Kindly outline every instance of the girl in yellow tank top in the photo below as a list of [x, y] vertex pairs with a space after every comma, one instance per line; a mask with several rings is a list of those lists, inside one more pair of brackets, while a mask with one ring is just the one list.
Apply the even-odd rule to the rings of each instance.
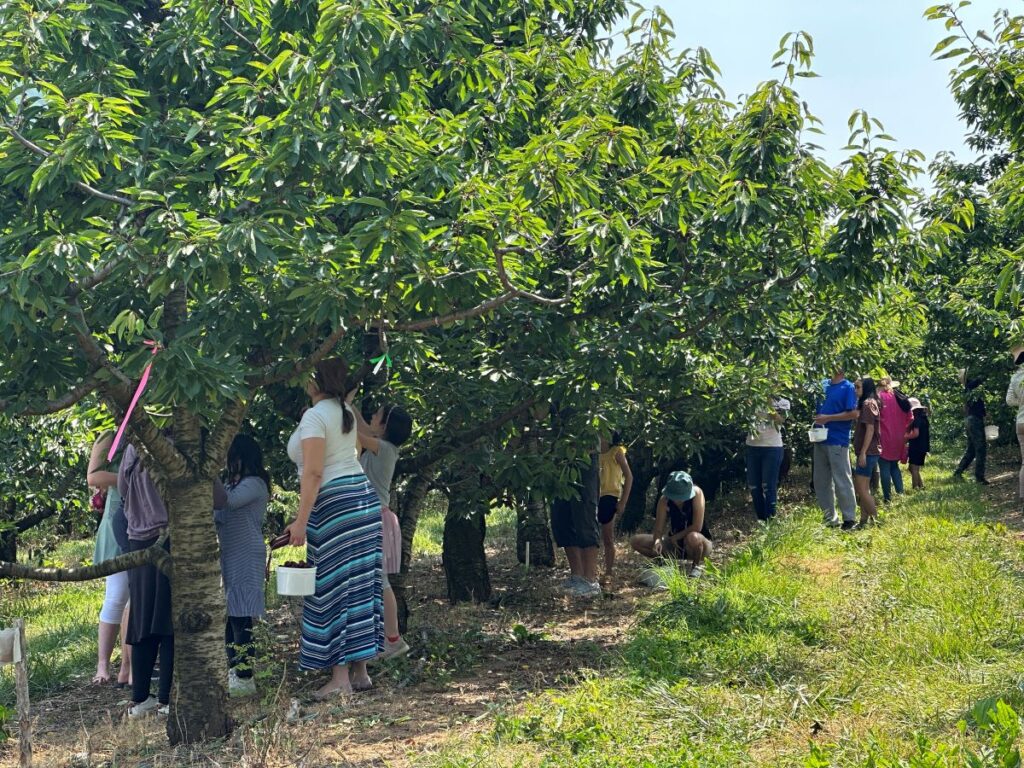
[[626, 448], [622, 445], [619, 433], [614, 432], [611, 443], [602, 438], [599, 461], [600, 477], [600, 489], [598, 511], [598, 518], [602, 528], [602, 539], [605, 557], [605, 573], [601, 581], [602, 587], [607, 589], [611, 582], [615, 561], [614, 518], [624, 510], [632, 485], [632, 475], [626, 456]]

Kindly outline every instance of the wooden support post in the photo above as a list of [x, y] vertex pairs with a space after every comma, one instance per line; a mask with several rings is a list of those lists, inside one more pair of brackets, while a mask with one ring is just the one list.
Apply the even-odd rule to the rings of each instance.
[[14, 627], [18, 633], [15, 639], [15, 679], [17, 710], [19, 729], [19, 742], [20, 764], [21, 768], [32, 768], [31, 726], [29, 689], [29, 678], [26, 637], [23, 619], [19, 618], [14, 620]]

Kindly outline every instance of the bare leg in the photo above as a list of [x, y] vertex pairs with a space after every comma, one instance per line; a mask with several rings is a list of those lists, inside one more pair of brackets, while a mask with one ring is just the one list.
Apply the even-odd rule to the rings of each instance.
[[372, 687], [372, 681], [368, 674], [366, 660], [359, 662], [354, 662], [349, 665], [349, 677], [353, 690], [366, 690]]
[[921, 467], [916, 465], [911, 464], [909, 467], [910, 473], [912, 477], [912, 486], [916, 489], [924, 489], [923, 482], [921, 475]]
[[129, 604], [126, 604], [122, 616], [120, 627], [121, 655], [121, 664], [117, 679], [118, 683], [131, 685], [131, 645], [126, 642], [129, 610]]
[[582, 575], [585, 580], [591, 583], [597, 582], [597, 563], [599, 550], [597, 546], [587, 547], [579, 549], [581, 555]]
[[[338, 692], [348, 694], [352, 694], [352, 685], [350, 681], [348, 664], [333, 666], [331, 678], [326, 684], [316, 691], [315, 696], [322, 698]], [[363, 672], [365, 673], [365, 664]]]
[[397, 614], [397, 603], [392, 588], [389, 586], [383, 590], [383, 601], [384, 623], [385, 633], [388, 638], [394, 638], [400, 636]]
[[571, 575], [576, 576], [583, 577], [584, 573], [584, 569], [583, 560], [580, 548], [576, 547], [565, 547], [564, 550], [570, 569]]
[[605, 575], [606, 578], [611, 578], [614, 569], [615, 557], [614, 526], [614, 521], [602, 525], [602, 540], [604, 549]]
[[109, 664], [118, 635], [119, 625], [100, 621], [98, 627], [98, 652], [96, 673], [92, 682], [98, 684], [109, 682]]
[[687, 557], [692, 561], [692, 566], [695, 568], [702, 565], [706, 557], [710, 556], [712, 549], [712, 544], [702, 534], [695, 532], [689, 534], [686, 538], [684, 545]]
[[650, 534], [636, 534], [630, 538], [630, 545], [633, 550], [647, 558], [654, 559], [658, 557], [654, 549], [654, 537]]
[[870, 488], [871, 478], [855, 475], [854, 478], [855, 487], [861, 512], [861, 517], [860, 521], [863, 526], [869, 520], [877, 518], [877, 508], [876, 503]]

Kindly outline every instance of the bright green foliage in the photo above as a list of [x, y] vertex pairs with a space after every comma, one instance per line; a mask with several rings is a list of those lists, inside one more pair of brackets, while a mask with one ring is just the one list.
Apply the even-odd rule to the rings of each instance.
[[[389, 335], [404, 396], [450, 434], [461, 421], [450, 407], [468, 405], [475, 421], [533, 393], [648, 428], [666, 424], [658, 410], [681, 414], [664, 436], [684, 454], [709, 440], [715, 424], [743, 425], [773, 378], [790, 387], [822, 369], [841, 334], [865, 321], [866, 300], [901, 279], [915, 252], [903, 247], [908, 181], [921, 157], [886, 149], [876, 121], [857, 113], [849, 161], [832, 170], [814, 153], [815, 120], [792, 86], [810, 72], [813, 41], [806, 34], [783, 38], [777, 57], [783, 78], [762, 84], [739, 106], [725, 101], [706, 50], [670, 54], [671, 26], [659, 12], [634, 14], [624, 55], [609, 62], [592, 36], [623, 12], [619, 2], [557, 3], [449, 2], [424, 9], [412, 3], [211, 3], [185, 0], [165, 4], [22, 2], [5, 7], [0, 58], [1, 165], [9, 192], [0, 203], [1, 335], [10, 396], [24, 402], [58, 395], [99, 366], [102, 383], [116, 377], [88, 346], [93, 338], [131, 377], [150, 359], [143, 338], [166, 343], [155, 360], [153, 401], [187, 407], [211, 420], [232, 400], [247, 397], [269, 366], [296, 362], [332, 329], [375, 323], [395, 330]], [[460, 328], [412, 337], [449, 313], [471, 316], [491, 312], [488, 334]]]

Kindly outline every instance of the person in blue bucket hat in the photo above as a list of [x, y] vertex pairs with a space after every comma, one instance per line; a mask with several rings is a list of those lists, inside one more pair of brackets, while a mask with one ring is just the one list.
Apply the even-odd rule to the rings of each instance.
[[[635, 534], [630, 542], [634, 550], [651, 559], [671, 558], [679, 561], [690, 560], [692, 564], [687, 575], [697, 579], [705, 574], [704, 560], [712, 553], [712, 538], [706, 522], [704, 493], [699, 486], [695, 485], [690, 474], [684, 471], [671, 472], [657, 503], [654, 527], [651, 534]], [[657, 571], [648, 570], [639, 579], [644, 586], [663, 587], [664, 583]]]

